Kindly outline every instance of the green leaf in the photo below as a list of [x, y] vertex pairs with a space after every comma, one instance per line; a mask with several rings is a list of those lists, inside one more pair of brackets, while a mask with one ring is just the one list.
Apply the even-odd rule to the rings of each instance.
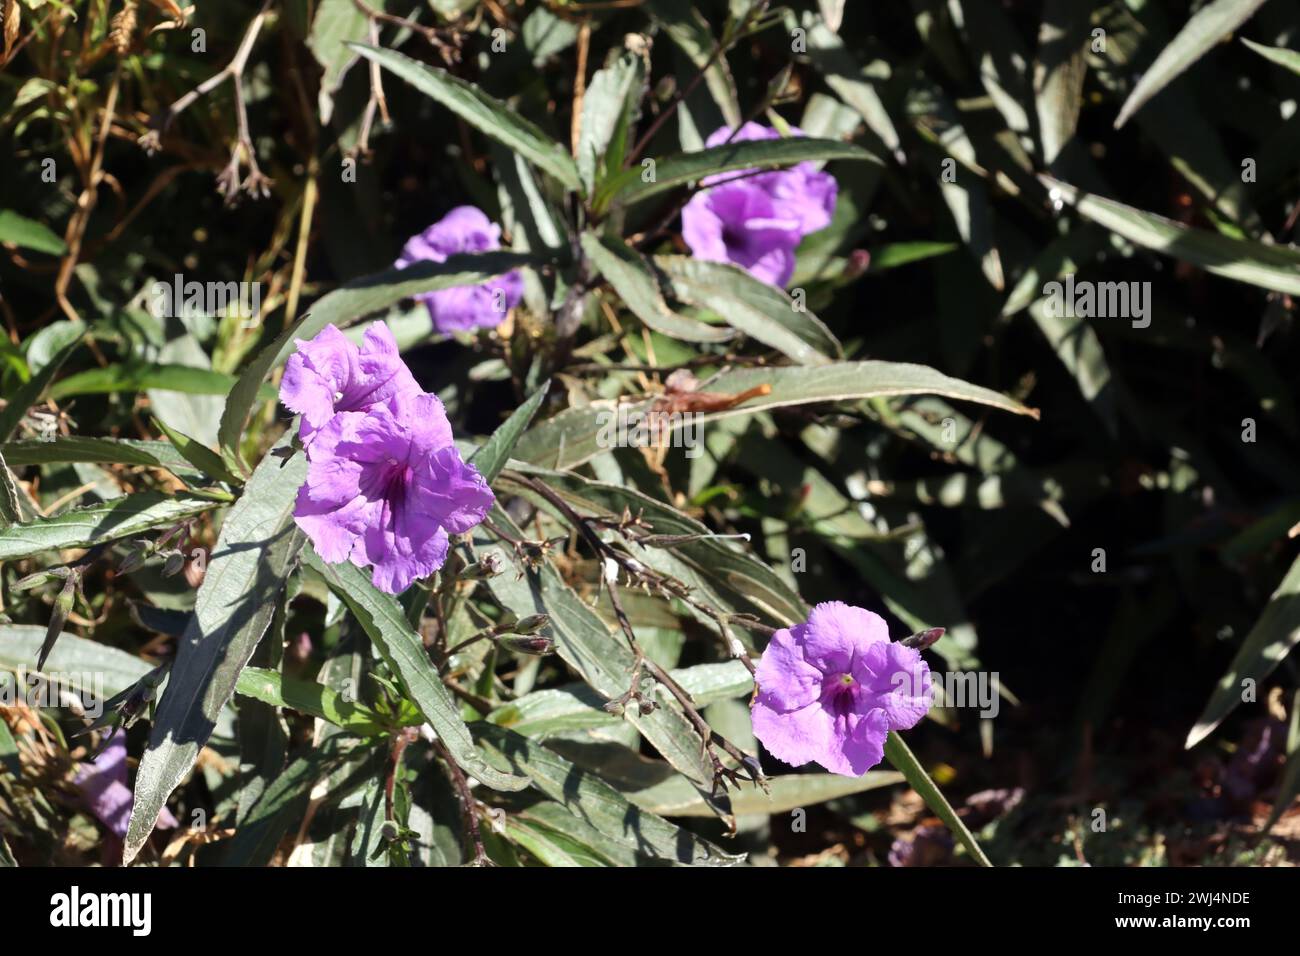
[[758, 341], [780, 351], [794, 361], [806, 365], [825, 364], [842, 355], [840, 343], [815, 314], [800, 305], [782, 290], [757, 280], [746, 271], [731, 264], [709, 262], [685, 256], [657, 256], [653, 263], [668, 276], [673, 295], [680, 300], [715, 312], [730, 326]]
[[135, 535], [154, 527], [172, 525], [218, 507], [220, 502], [187, 494], [171, 495], [148, 491], [124, 496], [110, 501], [68, 511], [51, 518], [38, 518], [22, 525], [15, 525], [0, 531], [0, 561], [15, 560], [44, 552], [73, 548], [85, 548]]
[[1087, 70], [1087, 45], [1090, 23], [1088, 5], [1071, 0], [1045, 0], [1038, 36], [1039, 43], [1034, 79], [1035, 101], [1043, 160], [1050, 167], [1065, 146], [1074, 136], [1083, 102], [1083, 88]]
[[1242, 702], [1244, 680], [1253, 680], [1256, 686], [1271, 674], [1300, 640], [1300, 558], [1297, 558], [1272, 595], [1262, 614], [1243, 642], [1228, 669], [1219, 682], [1205, 708], [1188, 735], [1185, 746], [1191, 748], [1204, 739]]
[[603, 178], [606, 170], [621, 169], [627, 145], [628, 130], [633, 126], [645, 84], [645, 71], [643, 58], [633, 53], [625, 51], [604, 68], [594, 74], [584, 96], [577, 152], [577, 165], [587, 193], [591, 193], [599, 179]]
[[[536, 569], [527, 569], [521, 577], [508, 571], [489, 580], [488, 585], [500, 604], [520, 617], [540, 612], [549, 613], [551, 622], [550, 632], [556, 642], [558, 655], [605, 700], [612, 700], [627, 691], [632, 681], [633, 655], [620, 635], [611, 634], [604, 621], [565, 582], [549, 560]], [[702, 742], [689, 721], [675, 704], [660, 697], [662, 705], [649, 715], [629, 712], [626, 717], [677, 770], [705, 789], [712, 786], [712, 769], [702, 751]], [[498, 503], [490, 514], [493, 525], [516, 538], [523, 535]], [[474, 532], [476, 550], [499, 547], [481, 524]], [[501, 553], [508, 561], [511, 554]]]
[[657, 816], [639, 809], [599, 777], [578, 768], [565, 759], [511, 731], [488, 724], [475, 724], [476, 735], [491, 749], [498, 766], [526, 774], [537, 788], [610, 839], [625, 847], [682, 865], [727, 866], [740, 862], [741, 858], [729, 855], [708, 841]]
[[632, 313], [649, 327], [669, 337], [697, 342], [717, 342], [730, 338], [732, 333], [724, 327], [714, 326], [680, 316], [670, 309], [648, 264], [637, 252], [618, 239], [598, 236], [591, 232], [582, 234], [581, 241], [583, 250], [602, 277], [607, 280]]
[[[563, 687], [534, 691], [498, 708], [488, 715], [488, 721], [529, 737], [542, 738], [555, 733], [617, 726], [623, 723], [623, 718], [613, 716], [603, 709], [604, 699], [592, 688], [584, 684], [571, 684]], [[672, 671], [671, 675], [701, 708], [717, 701], [739, 697], [753, 690], [753, 682], [748, 671], [739, 660], [724, 663], [704, 664]]]
[[301, 316], [278, 336], [275, 341], [260, 351], [256, 357], [243, 372], [230, 390], [222, 412], [218, 430], [218, 438], [223, 460], [236, 469], [246, 468], [240, 452], [240, 444], [246, 427], [249, 414], [258, 399], [258, 394], [264, 380], [279, 360], [281, 353], [287, 349], [298, 331], [308, 319], [309, 313]]
[[70, 436], [59, 436], [51, 440], [24, 440], [0, 444], [0, 450], [13, 466], [76, 463], [111, 463], [188, 470], [192, 464], [170, 443], [165, 441], [122, 439]]
[[[278, 349], [266, 372], [283, 363], [295, 349], [293, 338], [311, 339], [330, 323], [341, 329], [403, 300], [421, 294], [459, 286], [478, 285], [519, 267], [539, 264], [542, 260], [536, 255], [499, 251], [483, 253], [451, 255], [442, 263], [428, 261], [415, 263], [404, 269], [391, 269], [354, 279], [317, 300], [298, 325], [295, 334], [278, 336], [275, 345]], [[274, 391], [267, 389], [269, 397], [274, 397]], [[263, 357], [260, 353], [255, 362], [260, 363]]]
[[7, 397], [7, 404], [0, 412], [0, 441], [8, 441], [13, 435], [22, 419], [31, 407], [43, 399], [53, 379], [63, 364], [80, 343], [80, 336], [58, 351], [45, 365], [11, 395]]
[[125, 841], [124, 862], [129, 863], [141, 849], [169, 795], [188, 775], [214, 727], [217, 715], [233, 695], [238, 678], [270, 624], [279, 596], [305, 538], [291, 520], [297, 493], [306, 476], [306, 458], [299, 454], [284, 460], [268, 453], [251, 477], [242, 495], [226, 516], [197, 596], [194, 612], [177, 647], [177, 653], [136, 778], [134, 801]]
[[932, 241], [916, 241], [886, 244], [871, 251], [868, 271], [878, 273], [933, 257], [945, 255], [960, 247], [956, 243]]
[[203, 444], [173, 428], [155, 416], [153, 420], [156, 427], [165, 434], [174, 448], [188, 462], [205, 474], [235, 486], [242, 484], [242, 480], [227, 468], [220, 456]]
[[497, 428], [486, 442], [469, 457], [468, 463], [476, 467], [487, 483], [493, 482], [509, 460], [519, 438], [528, 427], [547, 394], [550, 383], [547, 379], [532, 396], [510, 415], [506, 422]]
[[875, 80], [861, 67], [839, 37], [822, 21], [813, 21], [807, 32], [808, 56], [813, 65], [825, 78], [827, 84], [842, 101], [858, 113], [869, 128], [890, 152], [899, 155], [900, 138], [893, 122], [877, 91], [880, 80]]
[[900, 736], [892, 730], [888, 735], [885, 745], [885, 758], [904, 776], [911, 787], [922, 797], [929, 809], [939, 817], [971, 856], [980, 865], [990, 868], [992, 864], [968, 829]]
[[[660, 555], [671, 555], [676, 574], [694, 574], [696, 585], [712, 581], [721, 588], [741, 595], [776, 621], [788, 625], [801, 620], [806, 609], [798, 594], [774, 571], [748, 551], [712, 535], [709, 528], [661, 501], [626, 486], [591, 481], [572, 473], [548, 472], [538, 476], [579, 512], [617, 521], [625, 509], [641, 518], [655, 534], [701, 536], [675, 545], [671, 550], [648, 548], [641, 550], [641, 560], [654, 565]], [[721, 601], [721, 594], [715, 592], [714, 597]]]
[[[324, 71], [320, 81], [318, 96], [318, 106], [321, 125], [330, 124], [333, 108], [333, 101], [348, 71], [358, 58], [356, 53], [343, 44], [348, 41], [359, 41], [368, 38], [369, 17], [354, 0], [319, 0], [306, 44]], [[384, 3], [377, 0], [373, 5], [382, 11]]]
[[1120, 129], [1136, 111], [1213, 47], [1247, 21], [1263, 4], [1266, 0], [1213, 0], [1195, 13], [1143, 74], [1124, 103], [1114, 124], [1115, 129]]
[[153, 669], [152, 665], [125, 651], [65, 632], [59, 636], [41, 671], [35, 671], [37, 656], [46, 636], [45, 625], [0, 625], [0, 669], [41, 674], [50, 679], [56, 678], [82, 695], [102, 695], [101, 702], [115, 696], [133, 685]]
[[646, 5], [649, 14], [696, 69], [704, 72], [704, 83], [723, 121], [731, 128], [739, 127], [743, 118], [736, 93], [736, 83], [730, 73], [725, 57], [713, 54], [718, 43], [713, 34], [709, 20], [686, 0], [651, 0]]
[[1047, 176], [1041, 176], [1044, 184], [1055, 190], [1086, 218], [1141, 246], [1200, 267], [1212, 273], [1268, 289], [1295, 295], [1300, 293], [1300, 251], [1279, 245], [1266, 245], [1259, 242], [1188, 227], [1178, 222], [1088, 193]]
[[[738, 815], [755, 814], [767, 815], [788, 813], [792, 810], [904, 782], [904, 774], [888, 771], [869, 771], [858, 778], [827, 774], [791, 774], [770, 778], [768, 794], [759, 789], [747, 788], [731, 793], [732, 810]], [[703, 799], [678, 775], [644, 790], [626, 794], [631, 801], [643, 809], [664, 816], [689, 817], [707, 817], [713, 814]]]
[[335, 594], [344, 602], [390, 667], [400, 678], [408, 695], [415, 703], [460, 767], [493, 790], [517, 791], [528, 786], [528, 779], [501, 772], [489, 765], [475, 748], [469, 731], [459, 714], [459, 709], [444, 686], [418, 634], [413, 630], [396, 598], [379, 591], [371, 582], [369, 574], [351, 563], [327, 564], [312, 550], [305, 555], [309, 565], [322, 576]]
[[522, 155], [535, 165], [553, 176], [569, 190], [580, 190], [581, 182], [577, 167], [568, 153], [545, 133], [506, 104], [489, 96], [476, 86], [439, 68], [431, 67], [395, 51], [351, 43], [347, 45], [365, 57], [376, 62], [450, 110], [483, 133]]
[[1280, 47], [1271, 47], [1256, 43], [1246, 38], [1242, 38], [1242, 42], [1248, 47], [1272, 62], [1288, 69], [1294, 73], [1300, 74], [1300, 52]]
[[[950, 377], [926, 366], [878, 361], [832, 363], [824, 366], [738, 369], [722, 373], [708, 385], [708, 392], [735, 395], [766, 385], [771, 391], [728, 410], [704, 414], [703, 422], [795, 405], [889, 396], [931, 394], [971, 401], [1014, 413], [1037, 417], [1039, 413], [997, 392]], [[569, 469], [609, 450], [598, 437], [616, 410], [613, 402], [601, 401], [566, 410], [526, 432], [516, 447], [515, 458], [554, 469]], [[651, 403], [628, 404], [629, 412], [646, 411]]]
[[10, 470], [3, 452], [4, 446], [0, 445], [0, 531], [22, 520], [22, 515], [18, 489], [15, 478]]
[[302, 820], [318, 781], [327, 778], [336, 785], [328, 790], [329, 795], [336, 798], [364, 781], [358, 772], [348, 774], [346, 768], [356, 758], [355, 748], [342, 738], [328, 738], [320, 745], [296, 758], [275, 778], [252, 806], [227, 846], [221, 860], [222, 866], [265, 866], [269, 864], [279, 843], [288, 829]]
[[287, 677], [276, 671], [247, 665], [241, 672], [235, 688], [237, 693], [276, 707], [285, 708], [324, 720], [354, 734], [365, 736], [385, 733], [390, 729], [379, 714], [362, 705], [348, 701], [339, 693], [319, 683]]
[[42, 223], [22, 216], [10, 210], [0, 210], [0, 244], [11, 244], [18, 247], [58, 256], [66, 255], [67, 249], [64, 240]]
[[624, 170], [601, 185], [596, 194], [594, 207], [602, 212], [614, 203], [627, 206], [643, 201], [668, 190], [717, 174], [779, 168], [807, 161], [816, 162], [838, 160], [867, 161], [882, 165], [880, 160], [862, 147], [837, 141], [802, 137], [791, 137], [775, 140], [739, 141], [694, 152], [675, 154], [655, 160], [652, 176], [642, 177], [648, 171], [639, 166]]
[[129, 365], [115, 364], [100, 368], [90, 369], [65, 377], [50, 389], [50, 397], [57, 400], [79, 395], [120, 393], [158, 389], [196, 395], [226, 395], [235, 383], [234, 377], [216, 371], [179, 364], [146, 364], [134, 363]]

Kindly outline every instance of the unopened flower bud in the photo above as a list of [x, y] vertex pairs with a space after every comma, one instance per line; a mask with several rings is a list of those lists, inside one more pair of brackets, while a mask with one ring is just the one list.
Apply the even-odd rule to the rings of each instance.
[[57, 568], [39, 571], [24, 577], [13, 584], [11, 588], [12, 591], [20, 591], [31, 590], [51, 581], [67, 577], [67, 568]]
[[170, 552], [167, 556], [162, 572], [163, 577], [169, 577], [178, 573], [184, 568], [185, 556], [183, 552], [177, 550]]
[[941, 627], [928, 629], [903, 639], [900, 643], [907, 647], [922, 651], [934, 644], [944, 635], [945, 629]]
[[603, 705], [604, 710], [614, 716], [623, 716], [625, 711], [623, 702], [619, 700], [612, 700]]
[[500, 574], [504, 569], [504, 562], [499, 553], [494, 551], [487, 554], [474, 564], [469, 566], [460, 576], [462, 579], [477, 580], [492, 578]]
[[555, 648], [555, 641], [551, 638], [541, 635], [507, 635], [499, 638], [499, 642], [502, 647], [517, 653], [535, 656], [543, 656], [552, 653]]
[[512, 629], [514, 633], [521, 634], [535, 634], [550, 623], [549, 615], [542, 613], [528, 616], [518, 621]]
[[152, 552], [152, 545], [148, 542], [139, 541], [134, 543], [124, 559], [120, 563], [117, 570], [120, 575], [128, 575], [140, 569]]

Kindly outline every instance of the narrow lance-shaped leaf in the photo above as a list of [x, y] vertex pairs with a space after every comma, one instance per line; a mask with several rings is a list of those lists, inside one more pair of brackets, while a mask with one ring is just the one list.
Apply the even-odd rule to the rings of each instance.
[[1268, 289], [1295, 295], [1300, 294], [1300, 252], [1280, 245], [1270, 245], [1190, 227], [1158, 215], [1131, 207], [1113, 200], [1090, 194], [1051, 177], [1041, 176], [1045, 185], [1054, 190], [1088, 219], [1143, 247], [1190, 263], [1215, 274]]
[[549, 390], [550, 383], [547, 379], [527, 401], [516, 410], [468, 460], [469, 464], [474, 465], [489, 484], [495, 479], [509, 459], [519, 438], [528, 427]]
[[538, 264], [542, 261], [538, 256], [504, 251], [451, 255], [443, 262], [421, 261], [402, 269], [391, 269], [354, 279], [317, 300], [292, 334], [279, 336], [274, 344], [276, 350], [267, 372], [283, 363], [294, 350], [294, 338], [310, 339], [331, 323], [341, 329], [406, 299], [425, 293], [461, 286], [478, 285], [519, 267]]
[[[557, 654], [607, 701], [626, 693], [632, 681], [633, 655], [621, 637], [611, 633], [603, 620], [567, 585], [549, 560], [535, 570], [526, 571], [522, 578], [508, 572], [491, 579], [487, 582], [498, 602], [521, 618], [541, 611], [550, 615], [550, 632], [556, 641]], [[630, 710], [626, 717], [673, 766], [699, 786], [711, 787], [712, 768], [703, 753], [702, 742], [685, 715], [672, 704], [667, 703], [645, 716]], [[490, 517], [494, 526], [513, 536], [523, 535], [499, 504], [494, 507]], [[482, 525], [475, 532], [475, 546], [481, 550], [496, 545]]]
[[1193, 15], [1169, 44], [1164, 48], [1133, 89], [1114, 123], [1116, 129], [1121, 128], [1135, 112], [1225, 37], [1237, 29], [1261, 7], [1266, 0], [1212, 0]]
[[1248, 634], [1187, 738], [1186, 747], [1194, 746], [1210, 734], [1242, 701], [1246, 681], [1252, 681], [1256, 686], [1270, 675], [1300, 640], [1300, 558], [1297, 558], [1273, 594], [1258, 621]]
[[991, 867], [991, 863], [974, 837], [897, 732], [890, 731], [885, 743], [885, 759], [907, 779], [909, 784], [924, 800], [926, 804], [943, 822], [977, 863], [982, 866]]
[[[12, 244], [18, 247], [38, 252], [61, 256], [68, 251], [64, 240], [42, 223], [22, 216], [10, 210], [0, 210], [0, 243]], [[8, 9], [16, 9], [11, 5]]]
[[41, 518], [0, 530], [0, 561], [14, 560], [43, 552], [74, 548], [86, 548], [138, 534], [151, 528], [175, 524], [220, 506], [221, 502], [186, 494], [172, 496], [154, 492], [139, 492], [116, 499], [69, 511], [52, 518]]
[[258, 389], [296, 333], [309, 318], [310, 313], [300, 317], [280, 334], [274, 342], [263, 349], [241, 375], [231, 390], [223, 409], [218, 430], [218, 436], [224, 460], [235, 470], [244, 468], [239, 447], [249, 414], [257, 399]]
[[553, 176], [569, 189], [578, 190], [582, 186], [578, 170], [572, 158], [558, 143], [506, 104], [493, 98], [474, 85], [439, 68], [431, 67], [395, 51], [348, 42], [350, 47], [366, 58], [374, 61], [453, 112], [488, 136], [501, 142]]
[[381, 655], [401, 680], [407, 692], [460, 767], [492, 789], [514, 791], [528, 787], [528, 778], [501, 772], [488, 764], [475, 747], [457, 706], [443, 684], [418, 634], [414, 631], [397, 599], [376, 589], [365, 571], [348, 562], [333, 565], [324, 563], [314, 551], [308, 551], [307, 560], [312, 568], [323, 577], [332, 590], [348, 607]]
[[49, 362], [45, 365], [11, 395], [7, 397], [7, 403], [4, 409], [0, 410], [0, 441], [7, 441], [11, 438], [29, 409], [43, 398], [51, 383], [66, 360], [79, 345], [81, 340], [80, 336], [53, 355]]
[[626, 135], [632, 116], [637, 110], [645, 82], [644, 63], [641, 57], [631, 52], [624, 52], [609, 65], [595, 73], [583, 99], [580, 130], [577, 147], [577, 164], [585, 187], [589, 193], [605, 168], [620, 169], [626, 144]]
[[633, 314], [652, 329], [670, 337], [697, 342], [713, 342], [726, 340], [733, 334], [725, 327], [713, 326], [678, 315], [668, 307], [653, 273], [639, 254], [620, 240], [584, 233], [581, 240], [583, 250], [602, 277], [607, 280]]
[[35, 671], [33, 666], [40, 648], [46, 637], [46, 628], [41, 625], [0, 625], [0, 670], [37, 672], [75, 690], [80, 694], [102, 694], [106, 700], [129, 688], [152, 670], [150, 664], [122, 650], [72, 634], [61, 633], [42, 670]]
[[1242, 38], [1242, 42], [1248, 47], [1272, 62], [1288, 69], [1294, 73], [1300, 75], [1300, 52], [1280, 47], [1272, 47], [1253, 42], [1247, 38]]
[[837, 141], [802, 137], [791, 137], [782, 139], [738, 141], [694, 152], [675, 154], [655, 160], [653, 170], [639, 166], [629, 168], [607, 180], [597, 191], [594, 205], [599, 212], [615, 202], [628, 207], [668, 190], [718, 174], [785, 167], [806, 161], [830, 161], [837, 160], [866, 161], [881, 164], [880, 160], [862, 147]]
[[78, 463], [109, 463], [187, 469], [192, 464], [168, 441], [119, 439], [76, 436], [59, 436], [50, 441], [38, 440], [25, 440], [0, 444], [0, 450], [12, 466]]
[[236, 688], [237, 693], [273, 706], [297, 711], [326, 721], [357, 735], [370, 735], [384, 732], [385, 727], [379, 715], [363, 705], [349, 701], [341, 694], [318, 682], [287, 677], [277, 671], [249, 666], [240, 673]]
[[194, 613], [178, 644], [176, 657], [136, 779], [134, 800], [124, 848], [124, 862], [129, 862], [140, 851], [169, 795], [185, 779], [215, 726], [217, 714], [234, 693], [238, 677], [271, 622], [279, 592], [295, 562], [304, 538], [291, 520], [297, 492], [306, 477], [306, 459], [300, 454], [285, 460], [268, 453], [251, 477], [243, 494], [226, 517], [197, 596]]
[[572, 814], [587, 822], [606, 836], [632, 848], [659, 858], [689, 865], [730, 865], [740, 861], [704, 839], [653, 814], [640, 810], [599, 777], [581, 770], [565, 759], [513, 732], [493, 725], [481, 724], [475, 730], [498, 756], [497, 764], [527, 774], [540, 791], [567, 807]]
[[668, 276], [673, 296], [682, 301], [708, 309], [716, 313], [735, 329], [762, 343], [778, 350], [797, 363], [807, 365], [824, 364], [841, 355], [841, 345], [816, 315], [784, 292], [756, 279], [744, 270], [730, 264], [709, 262], [684, 256], [657, 256], [653, 263]]
[[165, 434], [176, 450], [189, 463], [211, 477], [236, 485], [241, 484], [242, 480], [229, 470], [219, 455], [197, 440], [188, 436], [166, 424], [155, 416], [153, 420], [156, 427]]
[[[1038, 417], [1038, 412], [992, 390], [952, 378], [926, 366], [876, 361], [834, 363], [822, 366], [740, 369], [724, 373], [709, 383], [708, 392], [733, 396], [754, 391], [752, 398], [729, 409], [703, 414], [702, 422], [794, 405], [900, 395], [932, 394], [972, 401], [1010, 412]], [[580, 464], [608, 450], [599, 437], [614, 410], [613, 403], [601, 401], [564, 411], [531, 429], [518, 441], [515, 458], [551, 468], [564, 469]], [[754, 393], [764, 385], [771, 390], [763, 394]], [[630, 406], [633, 410], [647, 407], [643, 403]]]
[[229, 392], [236, 379], [231, 376], [209, 369], [181, 364], [132, 362], [128, 364], [117, 363], [101, 368], [93, 368], [67, 376], [49, 389], [49, 396], [56, 400], [82, 395], [136, 392], [154, 389], [192, 395], [223, 395]]
[[10, 471], [2, 450], [0, 448], [0, 531], [21, 521], [22, 516], [20, 508], [19, 495], [15, 477]]

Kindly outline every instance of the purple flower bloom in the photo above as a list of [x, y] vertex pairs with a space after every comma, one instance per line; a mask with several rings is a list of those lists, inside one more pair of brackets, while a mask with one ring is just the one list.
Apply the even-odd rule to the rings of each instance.
[[436, 396], [423, 393], [413, 397], [401, 394], [364, 412], [337, 413], [316, 434], [308, 452], [308, 479], [299, 492], [294, 514], [296, 523], [308, 536], [323, 560], [334, 563], [350, 560], [359, 567], [371, 566], [373, 585], [388, 593], [397, 593], [441, 567], [448, 553], [449, 535], [465, 532], [482, 521], [495, 499], [479, 471], [464, 462], [454, 444], [443, 406]]
[[[692, 197], [682, 211], [682, 235], [695, 257], [709, 261], [734, 263], [764, 282], [780, 287], [788, 284], [795, 267], [795, 249], [806, 234], [825, 228], [831, 220], [839, 187], [834, 178], [807, 161], [786, 169], [757, 173], [732, 172], [713, 175], [702, 180], [703, 189]], [[777, 130], [751, 122], [742, 126], [730, 142], [781, 138]], [[710, 148], [727, 143], [731, 130], [723, 126], [706, 140]], [[792, 128], [793, 134], [803, 136], [802, 132]]]
[[813, 760], [836, 774], [859, 776], [882, 760], [884, 742], [888, 731], [911, 728], [926, 714], [930, 705], [931, 672], [918, 651], [890, 640], [885, 621], [873, 612], [839, 602], [816, 604], [806, 623], [775, 632], [756, 669], [758, 692], [751, 711], [755, 735], [775, 757], [795, 767]]
[[[119, 838], [125, 838], [133, 799], [132, 790], [127, 786], [126, 733], [117, 728], [108, 744], [95, 760], [82, 766], [74, 777], [74, 785], [79, 789], [84, 807]], [[157, 827], [172, 828], [177, 827], [177, 820], [165, 806], [158, 816]]]
[[399, 355], [397, 345], [390, 330], [380, 321], [367, 329], [360, 349], [331, 324], [310, 340], [297, 340], [297, 350], [287, 361], [280, 391], [281, 401], [290, 409], [301, 414], [300, 436], [307, 445], [315, 433], [340, 412], [364, 412], [376, 405], [398, 396], [413, 396], [423, 393]]
[[[523, 281], [521, 274], [515, 270], [476, 286], [463, 286], [417, 295], [417, 299], [425, 303], [435, 327], [440, 332], [468, 330], [478, 327], [495, 327], [503, 320], [507, 311], [517, 305], [522, 297]], [[421, 261], [443, 262], [452, 254], [493, 251], [500, 248], [500, 227], [492, 223], [482, 211], [472, 206], [461, 206], [453, 209], [439, 221], [407, 242], [396, 264], [399, 269]]]

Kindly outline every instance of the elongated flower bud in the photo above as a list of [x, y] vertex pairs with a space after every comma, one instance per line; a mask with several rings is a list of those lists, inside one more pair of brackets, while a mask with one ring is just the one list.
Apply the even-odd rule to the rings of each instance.
[[544, 656], [552, 653], [555, 648], [555, 642], [552, 638], [540, 635], [505, 635], [498, 639], [498, 643], [503, 647], [516, 653], [534, 656]]

